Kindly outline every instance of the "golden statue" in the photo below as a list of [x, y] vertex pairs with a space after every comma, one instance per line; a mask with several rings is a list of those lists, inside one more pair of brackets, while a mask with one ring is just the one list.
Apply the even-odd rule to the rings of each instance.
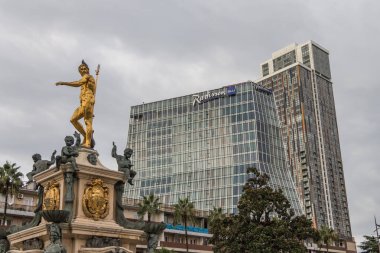
[[[93, 124], [95, 98], [96, 90], [96, 81], [93, 76], [89, 74], [89, 68], [87, 64], [82, 59], [82, 64], [77, 68], [82, 77], [80, 80], [71, 82], [57, 82], [56, 86], [63, 85], [74, 87], [81, 87], [80, 98], [80, 105], [74, 112], [72, 116], [70, 121], [79, 132], [83, 135], [84, 139], [82, 143], [82, 147], [93, 148], [94, 144], [92, 142], [93, 138], [93, 129], [92, 122]], [[83, 117], [86, 128], [86, 131], [83, 126], [79, 121]], [[99, 69], [99, 64], [96, 73], [98, 77]]]
[[103, 186], [103, 180], [99, 179], [93, 179], [91, 183], [85, 188], [82, 200], [82, 207], [83, 211], [86, 216], [95, 220], [104, 219], [108, 215], [109, 211], [109, 201], [108, 199], [109, 195], [109, 191], [107, 186]]
[[60, 194], [59, 185], [57, 182], [53, 181], [52, 182], [48, 182], [48, 183], [45, 190], [43, 205], [43, 210], [57, 210], [59, 209], [60, 201]]

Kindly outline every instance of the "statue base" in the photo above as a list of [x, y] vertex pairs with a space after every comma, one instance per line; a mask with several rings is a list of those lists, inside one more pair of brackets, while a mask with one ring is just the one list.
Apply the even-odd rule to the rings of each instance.
[[[69, 219], [55, 220], [61, 229], [61, 241], [67, 253], [90, 252], [115, 252], [112, 250], [117, 248], [119, 252], [131, 253], [136, 251], [136, 244], [145, 244], [145, 238], [144, 231], [133, 229], [127, 229], [117, 224], [115, 215], [116, 211], [116, 200], [115, 185], [119, 182], [124, 180], [124, 173], [109, 169], [102, 165], [98, 158], [98, 153], [92, 149], [80, 148], [78, 157], [76, 158], [77, 170], [74, 170], [71, 163], [61, 164], [59, 171], [55, 166], [34, 176], [35, 183], [44, 187], [43, 210], [63, 210], [70, 211]], [[42, 252], [41, 249], [25, 249], [25, 242], [29, 240], [37, 238], [42, 241], [45, 249], [51, 242], [51, 233], [49, 237], [48, 224], [50, 223], [43, 218], [38, 226], [33, 227], [11, 234], [7, 236], [13, 253], [20, 252]]]

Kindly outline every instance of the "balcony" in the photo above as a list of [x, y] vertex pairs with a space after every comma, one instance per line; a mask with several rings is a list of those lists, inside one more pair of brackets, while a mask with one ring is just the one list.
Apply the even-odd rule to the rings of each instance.
[[[36, 207], [34, 206], [18, 204], [7, 205], [7, 215], [13, 215], [30, 217], [34, 217], [35, 214], [34, 211]], [[0, 202], [0, 213], [4, 213], [5, 202]]]

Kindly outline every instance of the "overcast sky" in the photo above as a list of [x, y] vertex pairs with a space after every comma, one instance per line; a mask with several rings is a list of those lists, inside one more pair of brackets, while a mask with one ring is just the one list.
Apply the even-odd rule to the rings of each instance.
[[285, 0], [241, 1], [204, 0], [116, 1], [4, 1], [0, 1], [0, 165], [9, 160], [21, 166], [24, 173], [32, 169], [32, 154], [38, 152], [47, 160], [54, 149], [60, 150], [64, 143], [62, 138], [73, 133], [74, 129], [69, 121], [72, 113], [79, 103], [79, 89], [63, 86], [56, 87], [54, 83], [58, 81], [72, 81], [80, 78], [76, 68], [84, 58], [93, 72], [98, 63], [101, 67], [96, 99], [94, 126], [99, 158], [109, 168], [116, 169], [116, 164], [109, 155], [114, 140], [122, 150], [126, 143], [130, 106], [216, 88], [226, 85], [259, 78], [259, 64], [271, 57], [271, 53], [290, 44], [313, 40], [329, 50], [334, 91], [353, 234], [359, 241], [364, 234], [372, 235], [374, 230], [373, 215], [380, 215], [379, 121], [380, 87], [379, 83], [380, 31], [380, 1], [350, 0], [333, 1]]

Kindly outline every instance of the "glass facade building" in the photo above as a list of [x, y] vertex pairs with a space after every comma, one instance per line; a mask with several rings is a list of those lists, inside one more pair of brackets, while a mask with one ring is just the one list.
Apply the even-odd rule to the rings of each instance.
[[294, 44], [273, 53], [271, 59], [261, 64], [262, 76], [257, 83], [273, 91], [278, 112], [282, 127], [281, 131], [286, 150], [286, 159], [290, 166], [297, 191], [302, 201], [304, 212], [314, 223], [316, 227], [326, 225], [333, 228], [342, 237], [351, 238], [351, 232], [344, 176], [338, 131], [329, 60], [329, 52], [312, 40], [300, 45]]
[[291, 174], [286, 162], [285, 152], [281, 137], [281, 129], [272, 92], [248, 80], [248, 82], [224, 87], [218, 89], [156, 102], [143, 104], [131, 107], [128, 140], [128, 146], [134, 150], [133, 160], [134, 168], [137, 172], [134, 186], [126, 185], [126, 197], [137, 198], [153, 193], [160, 197], [161, 202], [169, 205], [176, 204], [179, 198], [189, 197], [197, 209], [208, 211], [216, 207], [221, 207], [226, 213], [236, 213], [238, 200], [247, 179], [246, 168], [255, 166], [259, 171], [267, 173], [270, 177], [271, 187], [282, 189], [297, 213], [301, 214], [302, 210]]

